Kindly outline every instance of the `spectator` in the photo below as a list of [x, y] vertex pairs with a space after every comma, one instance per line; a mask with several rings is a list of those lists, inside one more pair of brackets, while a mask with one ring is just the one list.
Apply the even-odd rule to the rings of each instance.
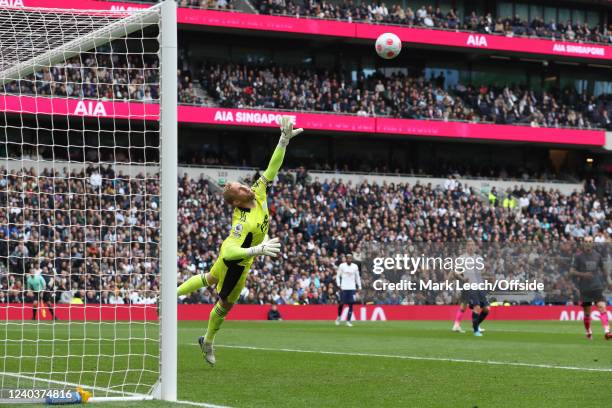
[[80, 305], [84, 304], [84, 303], [81, 297], [81, 291], [77, 291], [72, 298], [70, 303], [74, 305]]
[[512, 86], [475, 86], [459, 84], [453, 88], [445, 87], [446, 80], [443, 75], [429, 79], [397, 73], [386, 76], [379, 72], [369, 76], [358, 74], [356, 80], [349, 80], [342, 72], [318, 71], [296, 68], [291, 69], [277, 66], [227, 65], [204, 65], [200, 73], [200, 82], [208, 93], [220, 106], [236, 108], [253, 108], [333, 112], [355, 114], [359, 116], [390, 116], [398, 118], [455, 120], [529, 125], [533, 127], [551, 127], [566, 126], [584, 128], [601, 125], [610, 126], [609, 113], [612, 109], [612, 97], [603, 94], [597, 98], [566, 89], [563, 93], [548, 91], [538, 95], [526, 87]]
[[283, 320], [281, 315], [279, 311], [278, 312], [278, 307], [276, 304], [272, 304], [270, 310], [268, 311], [268, 315], [267, 319], [276, 321], [277, 320]]
[[[469, 238], [479, 243], [502, 243], [527, 248], [548, 243], [571, 243], [587, 236], [595, 236], [598, 242], [609, 242], [612, 234], [612, 201], [608, 192], [590, 188], [587, 182], [585, 192], [566, 194], [553, 190], [515, 187], [502, 192], [492, 188], [495, 199], [492, 204], [454, 176], [439, 185], [428, 183], [345, 183], [341, 179], [313, 180], [302, 167], [295, 175], [284, 175], [269, 189], [270, 236], [279, 237], [287, 250], [281, 258], [257, 258], [248, 277], [242, 302], [256, 304], [329, 304], [338, 302], [334, 282], [337, 259], [344, 253], [361, 253], [361, 243], [376, 242], [388, 246], [420, 242], [460, 242]], [[39, 271], [44, 276], [53, 276], [52, 289], [60, 301], [112, 304], [154, 304], [159, 288], [159, 210], [151, 204], [160, 199], [157, 175], [126, 175], [109, 167], [97, 166], [103, 184], [97, 189], [87, 182], [95, 167], [76, 169], [22, 169], [9, 171], [0, 167], [0, 178], [8, 181], [0, 194], [0, 246], [5, 252], [1, 257], [0, 293], [5, 302], [21, 302], [29, 298], [24, 288], [25, 271]], [[231, 216], [220, 195], [210, 190], [207, 179], [193, 179], [185, 175], [179, 179], [178, 244], [177, 264], [179, 273], [184, 278], [208, 269], [217, 255], [219, 243], [226, 237]], [[551, 286], [546, 293], [550, 301], [571, 301], [574, 288], [562, 268], [553, 265], [538, 272]], [[445, 303], [445, 297], [405, 297], [382, 293], [371, 301], [382, 303]], [[182, 301], [188, 303], [214, 302], [212, 294], [205, 289]], [[571, 248], [566, 250], [566, 258], [572, 254]]]
[[451, 9], [445, 14], [438, 8], [423, 5], [415, 11], [408, 7], [405, 13], [400, 13], [395, 7], [390, 14], [384, 3], [374, 2], [365, 2], [357, 4], [351, 1], [331, 2], [316, 0], [309, 0], [302, 8], [292, 1], [255, 0], [255, 8], [262, 14], [277, 14], [301, 17], [309, 17], [375, 23], [384, 23], [431, 28], [474, 31], [472, 32], [501, 34], [509, 36], [522, 36], [571, 41], [602, 43], [612, 43], [612, 29], [598, 26], [591, 27], [585, 23], [581, 24], [570, 21], [558, 24], [553, 21], [546, 25], [540, 18], [534, 18], [531, 22], [522, 20], [519, 16], [498, 16], [495, 20], [490, 13], [479, 15], [475, 12], [467, 13], [463, 22], [459, 21], [457, 10]]

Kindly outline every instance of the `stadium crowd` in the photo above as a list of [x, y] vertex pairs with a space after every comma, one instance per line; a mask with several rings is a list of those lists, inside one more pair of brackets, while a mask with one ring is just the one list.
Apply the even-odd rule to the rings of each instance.
[[[478, 193], [451, 178], [444, 185], [368, 184], [355, 185], [337, 180], [312, 180], [304, 170], [294, 176], [284, 173], [269, 193], [269, 205], [272, 220], [269, 234], [280, 238], [284, 248], [281, 260], [257, 258], [240, 301], [245, 303], [312, 304], [337, 302], [337, 289], [334, 282], [335, 268], [345, 253], [355, 253], [357, 259], [365, 260], [366, 252], [361, 244], [375, 242], [387, 244], [392, 243], [461, 241], [469, 237], [480, 242], [499, 243], [527, 248], [529, 253], [539, 243], [577, 239], [592, 234], [598, 243], [608, 240], [612, 232], [610, 217], [610, 197], [597, 198], [591, 193], [565, 196], [556, 191], [514, 189], [500, 194], [494, 190], [485, 202]], [[197, 197], [204, 193], [205, 208], [200, 208], [199, 201], [181, 208], [183, 230], [189, 231], [186, 242], [181, 242], [181, 248], [200, 247], [199, 251], [183, 252], [181, 280], [211, 267], [230, 221], [229, 214], [220, 197], [210, 193], [202, 183], [195, 191], [190, 180], [183, 177], [181, 189]], [[549, 302], [566, 302], [574, 299], [575, 287], [560, 268], [541, 272], [552, 272], [544, 278]], [[427, 293], [399, 298], [397, 293], [376, 293], [366, 299], [379, 303], [439, 303], [451, 301], [449, 292], [433, 298]], [[214, 302], [214, 294], [205, 290], [183, 300], [187, 302]], [[371, 274], [363, 274], [366, 285]], [[548, 268], [552, 266], [550, 262], [539, 266]]]
[[[177, 0], [176, 2], [178, 7], [194, 8], [201, 9], [211, 9], [230, 10], [234, 10], [233, 0]], [[147, 3], [157, 3], [163, 0], [139, 0], [140, 2]], [[119, 0], [121, 1], [130, 2], [130, 0]]]
[[206, 9], [213, 9], [230, 10], [234, 9], [234, 6], [232, 0], [179, 0], [176, 4], [180, 7], [184, 7]]
[[138, 54], [116, 53], [112, 55], [106, 52], [86, 53], [71, 59], [65, 63], [43, 68], [35, 73], [19, 81], [9, 82], [3, 86], [3, 92], [19, 94], [25, 94], [47, 96], [91, 98], [106, 100], [127, 100], [150, 101], [158, 99], [158, 69], [157, 62], [148, 54]]
[[[4, 85], [2, 91], [11, 94], [31, 95], [98, 99], [107, 100], [151, 102], [159, 98], [158, 76], [159, 72], [158, 62], [152, 53], [136, 54], [116, 53], [112, 55], [102, 50], [97, 53], [87, 53], [69, 60], [64, 64], [60, 64], [50, 67], [45, 67], [35, 73], [19, 81], [10, 82]], [[189, 60], [184, 50], [180, 50], [178, 75], [178, 97], [179, 103], [190, 104], [202, 104], [202, 98], [198, 95], [193, 83]]]
[[[251, 0], [250, 2], [258, 13], [338, 20], [351, 22], [356, 21], [383, 24], [394, 24], [415, 27], [470, 31], [475, 33], [550, 39], [586, 43], [612, 43], [612, 26], [599, 25], [591, 26], [586, 22], [569, 20], [565, 22], [545, 21], [540, 16], [529, 20], [518, 16], [493, 16], [490, 12], [480, 16], [474, 11], [465, 13], [463, 17], [454, 7], [444, 11], [434, 5], [415, 7], [409, 0], [407, 8], [397, 4], [392, 4], [381, 1], [367, 2], [357, 2], [353, 0]], [[208, 9], [235, 10], [232, 0], [178, 0], [177, 5], [181, 7]], [[141, 0], [154, 3], [159, 0]]]
[[[609, 242], [612, 233], [611, 196], [598, 194], [589, 186], [584, 194], [564, 195], [557, 191], [516, 187], [505, 192], [492, 191], [487, 198], [451, 177], [443, 185], [346, 183], [338, 179], [324, 180], [313, 179], [302, 169], [296, 173], [282, 172], [277, 183], [269, 190], [270, 236], [280, 237], [284, 250], [280, 259], [257, 258], [240, 301], [246, 303], [311, 304], [336, 302], [335, 269], [343, 254], [352, 253], [362, 262], [368, 257], [363, 243], [403, 244], [473, 240], [478, 242], [525, 248], [524, 255], [540, 251], [541, 246], [593, 236], [596, 242]], [[23, 286], [28, 275], [43, 274], [58, 303], [77, 300], [87, 303], [124, 304], [155, 303], [158, 289], [159, 195], [157, 176], [135, 175], [130, 177], [109, 167], [90, 167], [70, 171], [25, 169], [12, 171], [0, 168], [0, 302], [32, 301], [35, 296]], [[179, 179], [178, 266], [180, 281], [210, 268], [231, 223], [231, 215], [220, 194], [209, 186], [207, 179], [192, 179], [185, 175]], [[550, 262], [538, 262], [546, 285], [546, 302], [563, 302], [574, 300], [575, 287], [562, 268], [552, 267]], [[433, 297], [425, 293], [402, 297], [392, 293], [375, 293], [366, 300], [378, 303], [442, 303], [453, 300], [448, 292]], [[186, 303], [214, 302], [214, 293], [206, 289], [180, 300]], [[513, 272], [518, 277], [533, 276], [533, 271]]]
[[[468, 162], [460, 155], [453, 159], [436, 158], [426, 162], [416, 163], [406, 160], [387, 160], [370, 157], [356, 157], [347, 152], [343, 158], [339, 152], [333, 160], [326, 160], [321, 157], [296, 158], [286, 157], [285, 162], [289, 168], [298, 170], [307, 165], [309, 170], [316, 171], [339, 173], [354, 173], [359, 172], [371, 174], [404, 175], [427, 177], [445, 177], [450, 174], [455, 177], [470, 178], [480, 178], [515, 181], [531, 181], [536, 180], [541, 182], [562, 180], [576, 182], [582, 178], [576, 172], [564, 170], [556, 171], [550, 163], [540, 162], [538, 168], [506, 163], [502, 164], [493, 160], [480, 160], [474, 163]], [[206, 146], [188, 146], [179, 150], [179, 162], [194, 166], [217, 166], [238, 167], [244, 170], [253, 169], [247, 164], [253, 160], [247, 155], [243, 156], [238, 152], [229, 153], [216, 151]]]
[[155, 303], [157, 290], [159, 226], [157, 213], [159, 201], [158, 180], [141, 175], [129, 177], [109, 167], [54, 171], [46, 168], [39, 175], [34, 168], [8, 172], [3, 166], [0, 170], [0, 287], [0, 302], [30, 302], [36, 299], [35, 295], [24, 286], [28, 275], [41, 274], [47, 280], [48, 288], [56, 292], [55, 302], [68, 303], [79, 297], [83, 302], [116, 304], [131, 303]]
[[517, 15], [494, 17], [489, 13], [480, 16], [475, 12], [468, 13], [462, 18], [455, 8], [444, 12], [439, 7], [427, 6], [403, 8], [400, 4], [390, 4], [383, 2], [356, 2], [352, 0], [328, 1], [311, 0], [305, 1], [295, 0], [255, 0], [255, 6], [260, 14], [275, 14], [349, 21], [363, 21], [372, 23], [405, 25], [411, 27], [416, 27], [471, 31], [484, 34], [496, 34], [510, 36], [519, 36], [581, 42], [612, 43], [612, 27], [598, 26], [592, 27], [583, 22], [565, 22], [545, 21], [541, 18], [537, 17], [530, 21]]
[[[201, 106], [204, 102], [203, 89], [223, 107], [281, 109], [349, 113], [364, 116], [390, 116], [399, 118], [478, 121], [548, 127], [603, 128], [612, 131], [612, 96], [604, 93], [598, 97], [570, 90], [535, 92], [526, 86], [504, 85], [477, 86], [461, 84], [452, 87], [446, 86], [444, 76], [427, 78], [396, 73], [386, 76], [379, 72], [366, 76], [361, 72], [354, 81], [339, 72], [274, 66], [220, 65], [205, 64], [194, 74], [188, 57], [183, 49], [179, 56], [178, 83], [178, 103]], [[158, 66], [151, 54], [114, 54], [112, 60], [108, 53], [87, 54], [63, 64], [43, 69], [28, 78], [3, 85], [6, 93], [148, 102], [159, 98], [158, 81]], [[201, 89], [194, 84], [194, 78], [198, 78]]]
[[350, 113], [362, 116], [389, 116], [413, 119], [426, 119], [483, 121], [501, 124], [521, 124], [551, 127], [567, 126], [581, 128], [604, 128], [612, 130], [612, 99], [609, 95], [593, 96], [567, 89], [561, 92], [549, 91], [538, 93], [524, 86], [476, 86], [459, 84], [452, 89], [445, 87], [445, 79], [442, 75], [429, 79], [397, 73], [386, 76], [379, 72], [369, 76], [359, 74], [355, 82], [339, 72], [272, 66], [223, 65], [204, 65], [198, 74], [202, 87], [224, 107], [280, 109]]

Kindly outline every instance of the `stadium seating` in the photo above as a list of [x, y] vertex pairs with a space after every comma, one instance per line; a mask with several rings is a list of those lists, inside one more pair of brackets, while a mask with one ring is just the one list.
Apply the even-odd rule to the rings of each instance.
[[[180, 7], [184, 7], [202, 9], [209, 9], [230, 10], [234, 9], [233, 0], [177, 0], [177, 5]], [[158, 0], [141, 0], [141, 2], [150, 3], [156, 3]]]
[[[516, 188], [511, 191], [495, 193], [495, 199], [484, 197], [456, 182], [441, 185], [369, 184], [352, 185], [336, 180], [319, 182], [312, 179], [302, 170], [295, 178], [286, 172], [270, 190], [271, 236], [278, 236], [287, 250], [282, 258], [275, 260], [260, 258], [255, 262], [240, 303], [310, 304], [337, 302], [334, 284], [335, 266], [343, 253], [360, 253], [360, 243], [376, 240], [384, 242], [461, 240], [468, 237], [489, 242], [500, 240], [520, 243], [562, 241], [592, 235], [599, 241], [612, 235], [610, 196], [597, 197], [589, 188], [585, 194], [564, 195], [554, 190]], [[47, 168], [39, 174], [33, 169], [16, 171], [0, 170], [0, 302], [19, 302], [23, 274], [39, 268], [46, 277], [54, 276], [58, 302], [68, 301], [76, 294], [87, 303], [125, 304], [155, 302], [152, 293], [157, 290], [158, 198], [157, 176], [140, 175], [129, 177], [108, 167], [97, 170], [91, 167], [81, 171], [61, 171], [54, 174]], [[218, 193], [211, 190], [206, 179], [192, 179], [185, 175], [179, 181], [179, 281], [208, 270], [214, 261], [231, 220], [229, 210]], [[564, 303], [573, 300], [575, 289], [571, 281], [556, 269], [545, 275], [548, 302]], [[442, 293], [433, 298], [420, 293], [406, 298], [382, 293], [374, 301], [378, 303], [411, 303], [422, 304], [448, 302], [450, 293]], [[209, 303], [215, 300], [212, 292], [205, 290], [180, 300], [186, 303]], [[503, 197], [514, 197], [514, 206], [506, 205]], [[74, 193], [68, 211], [68, 191]], [[138, 199], [146, 192], [151, 200]], [[70, 245], [76, 239], [79, 245]]]
[[585, 93], [579, 94], [574, 91], [536, 93], [530, 89], [514, 86], [486, 86], [478, 87], [460, 84], [453, 89], [445, 87], [445, 78], [441, 76], [435, 78], [411, 77], [400, 74], [385, 76], [379, 73], [369, 76], [359, 75], [355, 81], [345, 77], [342, 73], [295, 68], [285, 68], [276, 66], [218, 65], [207, 64], [197, 75], [203, 87], [224, 107], [278, 109], [349, 113], [365, 116], [389, 116], [416, 119], [428, 119], [482, 121], [500, 124], [521, 124], [550, 127], [567, 126], [581, 128], [604, 128], [611, 129], [612, 99], [609, 95], [602, 95], [596, 98]]
[[[97, 54], [85, 54], [78, 58], [71, 59], [64, 64], [55, 66], [50, 69], [44, 68], [35, 75], [19, 81], [8, 83], [3, 87], [3, 91], [9, 94], [27, 94], [40, 96], [51, 95], [58, 97], [89, 98], [113, 100], [140, 101], [144, 102], [157, 100], [159, 96], [158, 83], [156, 76], [158, 71], [153, 65], [146, 54], [142, 57], [134, 55], [116, 55], [113, 61], [109, 61], [109, 55], [102, 53]], [[187, 59], [182, 52], [180, 66], [185, 69], [178, 71], [178, 95], [179, 103], [192, 104], [201, 104], [202, 100], [197, 94], [192, 82]], [[108, 67], [112, 67], [112, 75]]]
[[546, 22], [539, 18], [528, 21], [516, 16], [506, 16], [495, 18], [490, 14], [478, 15], [474, 12], [466, 14], [462, 20], [454, 8], [444, 12], [432, 6], [410, 7], [411, 1], [405, 9], [400, 5], [381, 2], [363, 2], [357, 3], [352, 0], [343, 0], [336, 2], [326, 1], [276, 0], [253, 0], [254, 5], [260, 14], [274, 14], [351, 21], [362, 21], [381, 24], [394, 24], [436, 29], [463, 30], [481, 33], [511, 36], [520, 36], [582, 42], [612, 43], [612, 29], [598, 26], [592, 27], [585, 23], [559, 22]]
[[[191, 64], [183, 51], [180, 56], [178, 78], [179, 103], [191, 105], [203, 105], [204, 90], [220, 106], [238, 108], [256, 108], [349, 113], [364, 116], [386, 116], [414, 119], [458, 120], [548, 127], [601, 128], [612, 130], [612, 98], [608, 93], [596, 97], [570, 90], [537, 93], [525, 87], [515, 86], [476, 86], [460, 84], [453, 88], [447, 87], [443, 75], [434, 78], [410, 77], [399, 73], [388, 76], [377, 73], [367, 76], [360, 74], [354, 82], [339, 72], [251, 65], [218, 65], [206, 64], [194, 75], [191, 71]], [[44, 69], [35, 76], [5, 85], [6, 93], [59, 96], [116, 100], [151, 101], [158, 99], [157, 79], [152, 77], [156, 72], [146, 57], [119, 58], [114, 61], [104, 61], [103, 55], [96, 60], [91, 53], [49, 69]], [[113, 67], [113, 80], [110, 81], [109, 66]], [[194, 84], [193, 78], [198, 79], [199, 85]]]
[[[598, 26], [591, 26], [587, 23], [570, 21], [564, 22], [545, 21], [541, 18], [535, 18], [530, 21], [517, 16], [494, 16], [490, 13], [479, 15], [475, 12], [467, 13], [462, 17], [455, 8], [442, 11], [440, 7], [428, 6], [423, 5], [419, 7], [409, 1], [404, 9], [400, 4], [380, 2], [356, 2], [352, 0], [327, 1], [283, 0], [249, 0], [257, 13], [272, 15], [284, 15], [302, 18], [306, 17], [347, 21], [356, 21], [380, 24], [393, 24], [424, 28], [471, 31], [479, 33], [521, 37], [553, 39], [573, 42], [612, 43], [612, 27]], [[235, 8], [231, 0], [178, 0], [179, 7], [231, 10]], [[148, 0], [149, 3], [157, 0]]]

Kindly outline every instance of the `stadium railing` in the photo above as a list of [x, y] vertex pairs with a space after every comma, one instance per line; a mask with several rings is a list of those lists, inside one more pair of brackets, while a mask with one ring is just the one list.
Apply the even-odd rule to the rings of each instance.
[[[535, 180], [499, 179], [457, 176], [456, 180], [475, 189], [476, 192], [488, 193], [494, 186], [499, 193], [516, 186], [521, 186], [527, 189], [531, 188], [560, 190], [563, 194], [570, 194], [576, 191], [581, 191], [583, 187], [582, 183], [557, 180]], [[429, 175], [359, 172], [340, 172], [320, 170], [308, 170], [311, 182], [318, 178], [322, 182], [334, 179], [346, 182], [359, 183], [363, 181], [378, 182], [408, 183], [413, 184], [418, 181], [441, 186], [446, 182], [446, 178], [436, 177]], [[221, 166], [204, 166], [183, 165], [179, 166], [179, 176], [186, 172], [191, 178], [200, 175], [205, 175], [208, 179], [221, 184], [230, 180], [248, 179], [261, 169], [253, 167]], [[289, 173], [295, 173], [295, 170], [290, 170]]]

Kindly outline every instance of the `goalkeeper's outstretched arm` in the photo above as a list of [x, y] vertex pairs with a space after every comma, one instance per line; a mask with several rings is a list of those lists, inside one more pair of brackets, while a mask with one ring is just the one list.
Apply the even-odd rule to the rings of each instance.
[[276, 257], [280, 251], [280, 243], [278, 238], [269, 239], [268, 235], [261, 244], [247, 248], [243, 248], [239, 245], [230, 241], [228, 246], [225, 249], [224, 259], [231, 261], [232, 260], [236, 260], [248, 258], [261, 255], [267, 256]]
[[279, 122], [281, 134], [278, 144], [273, 153], [272, 157], [266, 170], [264, 171], [263, 176], [267, 181], [271, 182], [276, 176], [283, 162], [287, 145], [292, 138], [303, 132], [302, 128], [293, 130], [293, 124], [289, 116], [282, 116]]
[[[241, 248], [242, 241], [238, 239], [233, 239], [232, 235], [229, 236], [224, 251], [224, 259], [229, 260], [237, 260], [262, 255], [276, 257], [280, 251], [280, 243], [278, 238], [270, 239], [267, 236], [261, 244], [248, 248]], [[267, 168], [262, 175], [267, 184], [274, 180], [283, 162], [286, 148], [291, 139], [303, 132], [303, 129], [293, 129], [293, 125], [289, 116], [282, 116], [278, 123], [280, 127], [281, 131], [279, 142], [273, 153], [272, 157]]]

